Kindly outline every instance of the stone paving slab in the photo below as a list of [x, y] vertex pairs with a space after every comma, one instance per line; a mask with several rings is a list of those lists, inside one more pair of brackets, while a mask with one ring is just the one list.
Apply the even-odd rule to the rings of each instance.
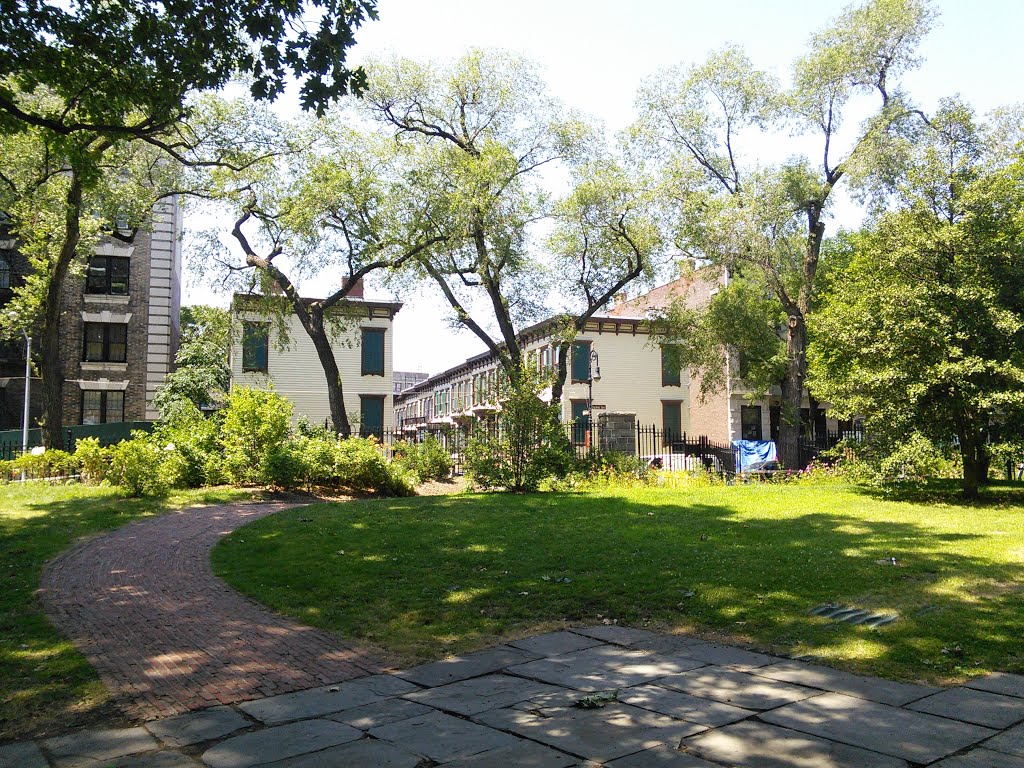
[[112, 760], [121, 757], [158, 749], [160, 744], [142, 727], [135, 728], [87, 731], [49, 739], [43, 742], [44, 748], [49, 751], [59, 768], [77, 768], [96, 761]]
[[396, 673], [399, 677], [422, 686], [434, 687], [498, 671], [503, 668], [537, 659], [537, 655], [518, 648], [507, 646], [499, 646], [487, 650], [459, 657], [455, 657], [426, 664]]
[[515, 709], [491, 710], [476, 716], [477, 721], [514, 733], [585, 759], [605, 762], [662, 744], [676, 745], [684, 737], [705, 730], [704, 726], [674, 719], [625, 704], [611, 704], [602, 708], [592, 709], [569, 708], [552, 712], [546, 717]]
[[1019, 675], [1000, 672], [996, 672], [985, 677], [972, 680], [965, 684], [969, 688], [1024, 698], [1024, 675]]
[[662, 636], [657, 633], [645, 630], [615, 625], [598, 625], [590, 627], [574, 629], [573, 632], [608, 643], [625, 646], [631, 646], [637, 643], [653, 640]]
[[669, 746], [661, 745], [606, 763], [606, 768], [721, 768], [720, 764], [709, 762], [693, 755]]
[[247, 768], [264, 763], [280, 761], [315, 752], [361, 738], [361, 731], [341, 723], [320, 719], [313, 719], [264, 729], [230, 738], [207, 750], [202, 756], [202, 761], [212, 768]]
[[870, 700], [885, 704], [900, 706], [937, 692], [939, 689], [920, 685], [857, 675], [823, 666], [792, 660], [788, 660], [756, 669], [755, 674], [772, 679], [801, 685]]
[[465, 758], [460, 758], [444, 764], [444, 768], [494, 768], [498, 767], [533, 768], [566, 768], [577, 765], [578, 759], [564, 753], [528, 740], [520, 740], [514, 745], [484, 752]]
[[294, 757], [278, 762], [261, 765], [260, 768], [416, 768], [423, 763], [420, 757], [386, 742], [369, 739], [363, 739], [327, 749], [311, 754], [299, 757]]
[[162, 742], [173, 747], [187, 746], [223, 737], [251, 725], [250, 721], [229, 706], [217, 706], [191, 713], [148, 723], [145, 727]]
[[708, 726], [716, 727], [741, 720], [756, 714], [755, 712], [730, 705], [653, 685], [647, 685], [626, 689], [618, 693], [618, 701], [653, 711], [658, 713]]
[[678, 655], [716, 665], [729, 667], [742, 671], [748, 671], [774, 663], [778, 661], [777, 657], [770, 656], [731, 646], [701, 642], [696, 642], [687, 645], [678, 651]]
[[742, 708], [761, 710], [770, 709], [818, 695], [820, 691], [796, 685], [769, 680], [756, 675], [731, 669], [710, 666], [675, 675], [667, 676], [656, 681], [658, 685]]
[[582, 691], [599, 691], [636, 685], [703, 666], [703, 662], [685, 658], [667, 657], [643, 651], [626, 650], [605, 645], [535, 661], [508, 668], [510, 673]]
[[406, 694], [403, 698], [443, 710], [469, 716], [491, 709], [507, 707], [522, 701], [549, 694], [562, 692], [561, 688], [510, 675], [491, 674], [438, 687]]
[[603, 645], [602, 641], [573, 632], [565, 631], [558, 631], [510, 642], [508, 645], [521, 649], [540, 657], [555, 656], [596, 646]]
[[906, 762], [900, 759], [764, 723], [748, 721], [729, 725], [683, 741], [684, 749], [724, 765], [753, 768], [906, 768]]
[[1020, 756], [1024, 756], [1024, 725], [1019, 725], [996, 736], [985, 743], [986, 748]]
[[82, 767], [84, 768], [202, 768], [201, 764], [179, 752], [167, 750], [162, 752], [126, 756], [112, 760], [92, 761]]
[[814, 698], [788, 705], [761, 715], [763, 721], [919, 763], [929, 763], [972, 745], [995, 734], [991, 729], [833, 693], [826, 693]]
[[998, 752], [982, 748], [977, 748], [965, 754], [951, 757], [932, 764], [931, 768], [1024, 768], [1024, 758]]
[[384, 701], [346, 710], [325, 716], [326, 718], [347, 724], [360, 729], [365, 730], [428, 714], [433, 710], [429, 707], [402, 699], [389, 699]]
[[242, 703], [239, 707], [253, 717], [267, 724], [277, 724], [297, 719], [317, 717], [377, 702], [420, 689], [415, 685], [392, 675], [378, 675], [354, 681]]
[[428, 715], [382, 726], [368, 731], [372, 736], [441, 763], [499, 748], [513, 746], [518, 740], [514, 737], [489, 727], [435, 711]]
[[48, 768], [49, 764], [38, 746], [32, 742], [21, 742], [0, 746], [0, 766], [7, 768]]
[[943, 691], [908, 705], [908, 709], [937, 715], [993, 728], [1004, 728], [1024, 720], [1024, 699], [983, 691], [957, 687]]

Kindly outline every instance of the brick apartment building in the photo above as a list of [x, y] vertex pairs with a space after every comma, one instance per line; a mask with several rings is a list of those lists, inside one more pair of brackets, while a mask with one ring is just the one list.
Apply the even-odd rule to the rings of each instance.
[[[130, 244], [112, 238], [99, 243], [83, 274], [70, 277], [63, 290], [60, 351], [63, 369], [63, 425], [155, 420], [159, 415], [152, 403], [155, 392], [173, 365], [178, 344], [181, 285], [181, 212], [176, 202], [168, 201], [155, 206], [150, 224], [139, 230]], [[21, 427], [24, 379], [23, 345], [15, 341], [0, 348], [0, 430]], [[0, 306], [10, 299], [12, 289], [24, 278], [27, 262], [18, 254], [14, 240], [0, 238]], [[39, 380], [33, 381], [32, 420], [38, 419], [41, 409]]]

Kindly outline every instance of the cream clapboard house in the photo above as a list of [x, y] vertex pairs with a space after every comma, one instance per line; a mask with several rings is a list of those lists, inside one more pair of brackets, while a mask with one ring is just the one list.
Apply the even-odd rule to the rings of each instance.
[[[759, 398], [739, 381], [736, 360], [723, 360], [728, 369], [726, 388], [702, 400], [699, 396], [699, 381], [686, 371], [673, 370], [650, 331], [650, 314], [680, 296], [692, 308], [702, 307], [725, 285], [725, 274], [705, 268], [630, 300], [620, 300], [607, 312], [590, 320], [574, 341], [562, 399], [561, 421], [580, 426], [574, 433], [580, 440], [589, 427], [588, 404], [591, 354], [596, 352], [601, 377], [592, 383], [593, 415], [599, 418], [601, 413], [623, 412], [635, 414], [636, 423], [672, 435], [699, 435], [717, 441], [777, 439], [780, 414], [780, 393], [776, 391]], [[468, 424], [500, 412], [501, 388], [505, 379], [494, 355], [485, 352], [403, 391], [395, 399], [395, 427], [410, 434], [420, 431]], [[527, 360], [541, 372], [552, 372], [556, 359], [558, 322], [553, 318], [524, 330], [520, 335]], [[814, 431], [841, 431], [849, 426], [828, 418], [823, 410]], [[550, 399], [550, 388], [540, 394]]]
[[[330, 411], [323, 369], [313, 344], [293, 312], [283, 319], [285, 334], [259, 307], [260, 298], [237, 293], [232, 303], [234, 325], [237, 329], [230, 354], [232, 386], [272, 388], [294, 404], [294, 420], [304, 417], [314, 424], [330, 423]], [[342, 327], [332, 338], [332, 346], [341, 377], [346, 411], [354, 432], [381, 434], [393, 430], [393, 320], [402, 303], [366, 300], [359, 293], [340, 302], [333, 311], [343, 316]]]

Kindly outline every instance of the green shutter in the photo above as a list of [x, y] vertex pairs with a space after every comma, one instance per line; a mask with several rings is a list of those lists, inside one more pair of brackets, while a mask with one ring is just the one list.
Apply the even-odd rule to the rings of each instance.
[[362, 375], [376, 375], [383, 376], [385, 372], [384, 355], [384, 329], [362, 328]]
[[665, 347], [661, 347], [662, 359], [662, 386], [681, 386], [680, 369], [678, 362], [678, 357]]
[[379, 396], [361, 396], [361, 411], [360, 434], [364, 436], [373, 434], [381, 437], [383, 433], [384, 399], [386, 398]]
[[589, 380], [590, 374], [590, 343], [574, 343], [572, 346], [572, 366], [571, 377], [573, 382], [584, 382]]
[[574, 444], [583, 445], [586, 440], [586, 434], [590, 427], [590, 418], [587, 412], [588, 405], [587, 401], [572, 401], [573, 439]]
[[269, 326], [261, 323], [245, 323], [243, 327], [243, 339], [242, 366], [244, 371], [268, 371]]
[[663, 402], [663, 428], [665, 435], [666, 441], [670, 439], [678, 439], [682, 436], [681, 419], [681, 405], [677, 402]]

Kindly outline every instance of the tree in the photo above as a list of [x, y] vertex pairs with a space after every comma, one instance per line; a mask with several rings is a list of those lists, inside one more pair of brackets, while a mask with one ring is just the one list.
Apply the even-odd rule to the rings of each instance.
[[812, 386], [845, 414], [864, 414], [869, 430], [895, 443], [917, 430], [936, 441], [948, 443], [955, 436], [962, 457], [964, 495], [973, 499], [986, 481], [992, 441], [1000, 439], [999, 430], [1012, 432], [1019, 439], [1024, 421], [1024, 193], [1024, 159], [1019, 149], [1008, 159], [996, 134], [977, 125], [968, 107], [949, 100], [942, 105], [912, 153], [912, 161], [892, 193], [894, 209], [881, 214], [870, 228], [848, 239], [850, 265], [823, 298], [823, 306], [815, 320], [815, 341], [811, 350]]
[[[285, 161], [276, 160], [251, 166], [251, 171], [224, 175], [216, 197], [237, 217], [231, 233], [242, 253], [242, 263], [226, 252], [213, 265], [260, 286], [265, 297], [259, 308], [281, 319], [284, 313], [294, 313], [313, 344], [324, 372], [334, 431], [347, 436], [352, 431], [344, 402], [343, 385], [331, 342], [353, 319], [344, 302], [360, 281], [375, 271], [397, 270], [426, 249], [445, 241], [446, 236], [432, 226], [429, 215], [433, 202], [404, 174], [403, 149], [392, 141], [348, 127], [349, 115], [338, 111], [308, 127], [280, 122], [276, 142]], [[301, 297], [298, 281], [328, 272], [332, 274], [337, 287], [324, 298]], [[283, 293], [284, 301], [273, 295]]]
[[[18, 131], [29, 125], [63, 136], [82, 131], [111, 138], [135, 137], [162, 142], [161, 136], [184, 116], [188, 93], [219, 89], [240, 72], [249, 75], [253, 97], [270, 100], [282, 92], [289, 77], [299, 81], [302, 107], [322, 113], [333, 100], [365, 84], [363, 72], [347, 68], [346, 57], [357, 28], [367, 19], [376, 19], [376, 0], [304, 0], [300, 2], [223, 3], [212, 0], [160, 0], [150, 3], [51, 3], [38, 0], [14, 0], [4, 5], [5, 24], [0, 27], [0, 132]], [[42, 88], [57, 97], [55, 103], [37, 103], [23, 98]]]
[[[448, 237], [410, 262], [405, 273], [435, 285], [451, 308], [453, 322], [471, 330], [497, 358], [514, 388], [520, 383], [524, 359], [516, 329], [545, 313], [549, 290], [561, 293], [572, 309], [565, 317], [568, 334], [629, 282], [650, 273], [649, 256], [657, 237], [649, 231], [639, 187], [600, 146], [594, 130], [549, 97], [533, 63], [501, 52], [474, 50], [448, 66], [399, 60], [369, 66], [370, 85], [364, 96], [365, 107], [378, 124], [393, 131], [400, 143], [410, 147], [416, 183], [437, 203], [434, 222]], [[552, 216], [563, 224], [549, 244], [556, 252], [551, 260], [536, 254], [535, 224]], [[567, 170], [578, 186], [569, 198], [556, 206], [548, 189], [551, 174]]]
[[155, 396], [154, 402], [164, 419], [185, 401], [198, 408], [222, 405], [230, 387], [230, 369], [228, 362], [232, 337], [230, 312], [217, 307], [197, 305], [182, 307], [180, 341], [175, 360], [175, 370], [168, 374]]
[[[779, 445], [781, 459], [790, 467], [798, 464], [799, 414], [806, 376], [807, 321], [815, 306], [815, 283], [832, 192], [844, 178], [861, 179], [888, 165], [903, 145], [898, 133], [914, 113], [892, 80], [915, 63], [914, 50], [930, 26], [932, 13], [922, 0], [871, 0], [845, 10], [834, 23], [811, 38], [810, 50], [793, 64], [792, 85], [784, 90], [769, 74], [756, 70], [740, 49], [730, 46], [714, 54], [702, 65], [665, 71], [643, 89], [638, 99], [642, 117], [635, 132], [649, 143], [651, 159], [661, 166], [667, 194], [675, 201], [677, 244], [690, 256], [744, 272], [757, 271], [786, 316], [786, 371], [781, 383], [783, 408]], [[794, 130], [812, 146], [816, 162], [800, 156], [777, 166], [756, 167], [744, 163], [740, 145], [754, 133], [775, 131]], [[852, 98], [874, 93], [879, 105], [861, 127], [848, 150], [842, 152], [842, 118]]]

